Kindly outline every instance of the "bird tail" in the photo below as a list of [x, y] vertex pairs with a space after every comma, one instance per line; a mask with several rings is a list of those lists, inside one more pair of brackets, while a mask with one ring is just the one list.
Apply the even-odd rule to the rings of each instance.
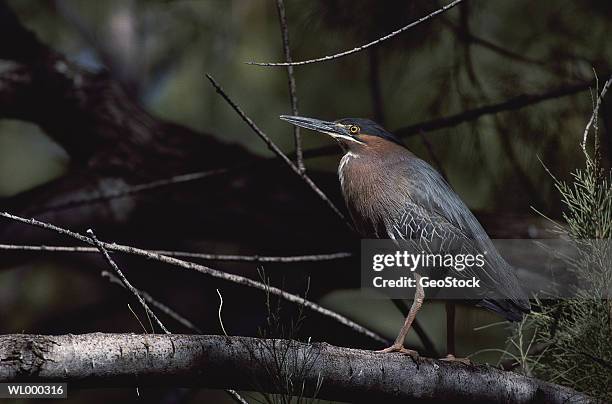
[[521, 321], [524, 315], [530, 312], [531, 308], [528, 300], [524, 300], [518, 301], [507, 299], [502, 300], [485, 298], [478, 303], [477, 306], [485, 308], [500, 314], [508, 320], [514, 322]]

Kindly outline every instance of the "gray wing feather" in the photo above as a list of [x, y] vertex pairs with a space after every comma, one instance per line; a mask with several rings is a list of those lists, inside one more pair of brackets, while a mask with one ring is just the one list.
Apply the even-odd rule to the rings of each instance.
[[460, 240], [466, 248], [481, 253], [487, 250], [487, 265], [477, 273], [473, 271], [464, 271], [466, 276], [477, 276], [488, 287], [496, 291], [496, 295], [504, 296], [520, 308], [527, 310], [529, 306], [528, 299], [520, 286], [514, 270], [499, 254], [481, 225], [468, 208], [442, 177], [429, 164], [415, 157], [410, 163], [401, 165], [408, 170], [409, 186], [401, 188], [409, 189], [409, 195], [404, 195], [404, 201], [409, 200], [401, 215], [390, 220], [385, 226], [390, 237], [414, 241], [422, 247], [436, 238], [440, 239], [449, 244]]

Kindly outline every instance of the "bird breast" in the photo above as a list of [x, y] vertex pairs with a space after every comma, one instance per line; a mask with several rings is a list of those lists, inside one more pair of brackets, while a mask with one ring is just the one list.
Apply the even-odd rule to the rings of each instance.
[[402, 183], [403, 179], [394, 177], [388, 160], [378, 158], [373, 156], [349, 152], [344, 155], [339, 164], [338, 171], [341, 187], [346, 204], [356, 228], [363, 237], [384, 238], [388, 237], [386, 225], [396, 212], [401, 212], [404, 198], [403, 192], [406, 188]]

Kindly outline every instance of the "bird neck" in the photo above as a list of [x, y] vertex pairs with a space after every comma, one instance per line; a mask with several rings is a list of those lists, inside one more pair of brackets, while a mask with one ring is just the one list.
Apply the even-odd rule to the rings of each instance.
[[409, 160], [416, 157], [401, 145], [377, 144], [370, 143], [359, 149], [350, 149], [343, 156], [338, 167], [338, 173], [344, 198], [356, 228], [365, 237], [388, 237], [382, 232], [388, 211], [397, 208], [398, 212], [405, 197], [402, 193], [407, 189], [402, 183], [407, 180], [402, 169]]

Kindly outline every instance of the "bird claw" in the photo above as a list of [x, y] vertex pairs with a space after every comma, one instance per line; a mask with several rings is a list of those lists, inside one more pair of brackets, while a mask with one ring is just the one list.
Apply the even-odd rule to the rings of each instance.
[[406, 348], [402, 345], [393, 345], [389, 347], [384, 349], [375, 351], [377, 353], [399, 353], [401, 354], [410, 356], [412, 359], [416, 361], [419, 357], [419, 353], [417, 351], [408, 349]]
[[458, 358], [453, 355], [453, 354], [449, 354], [444, 358], [439, 359], [442, 361], [453, 362], [458, 362], [470, 366], [475, 364], [469, 359], [467, 358]]

